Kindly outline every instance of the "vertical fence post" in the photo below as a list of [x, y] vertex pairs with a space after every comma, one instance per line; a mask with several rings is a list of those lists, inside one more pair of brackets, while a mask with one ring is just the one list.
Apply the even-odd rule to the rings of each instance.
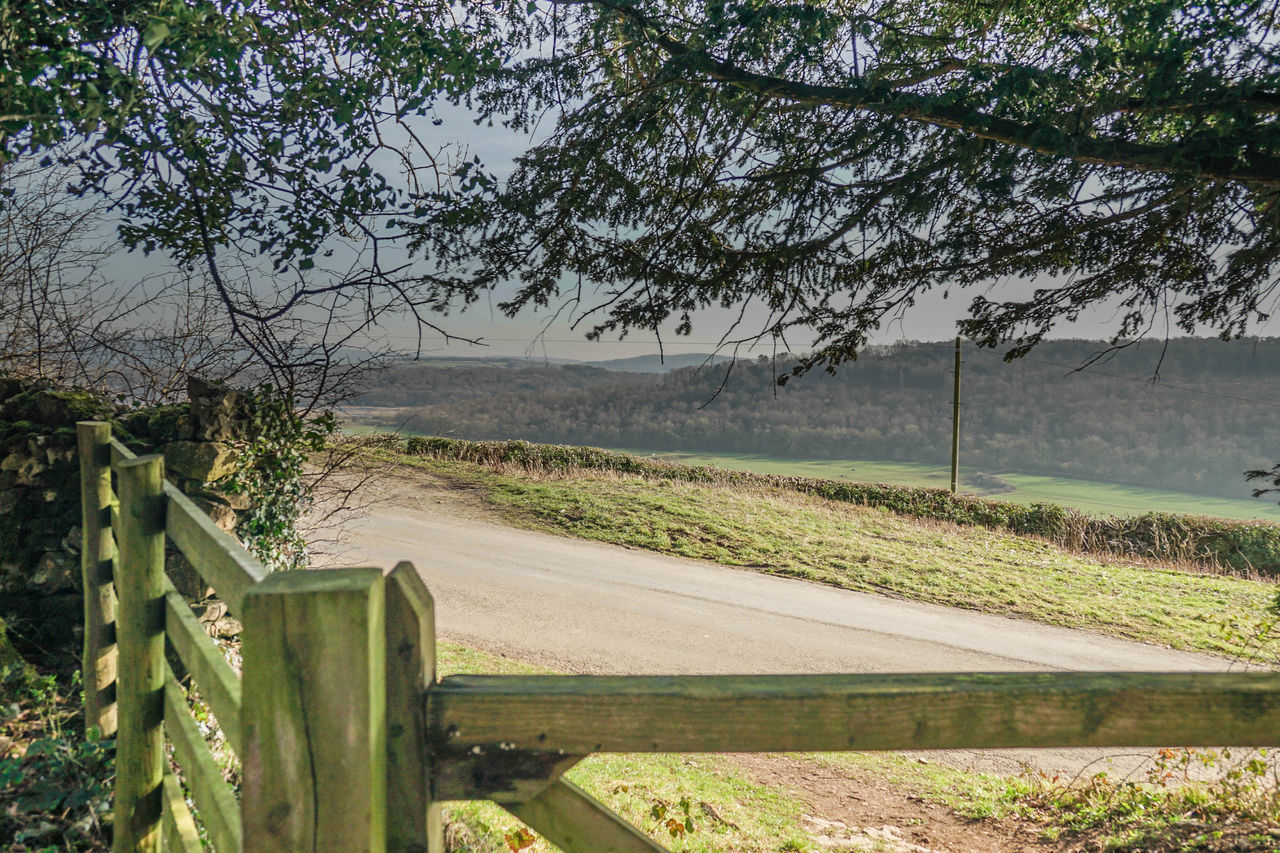
[[298, 853], [302, 851], [341, 851], [345, 853], [383, 853], [386, 849], [385, 602], [382, 572], [376, 569], [278, 572], [248, 590], [243, 601], [242, 808], [245, 853]]
[[408, 853], [444, 853], [443, 828], [440, 805], [432, 801], [423, 691], [436, 680], [436, 661], [433, 599], [413, 565], [402, 561], [388, 575], [386, 585], [387, 658], [386, 663], [388, 843], [390, 850]]
[[116, 779], [113, 813], [113, 853], [157, 853], [160, 844], [163, 765], [163, 710], [164, 656], [163, 633], [164, 523], [163, 458], [154, 454], [117, 465], [120, 521], [116, 585], [119, 599], [116, 617], [118, 653], [117, 699], [119, 732], [116, 754]]
[[110, 510], [112, 499], [110, 463], [111, 424], [81, 421], [77, 425], [78, 451], [81, 481], [81, 564], [84, 605], [84, 643], [81, 669], [85, 699], [85, 731], [96, 727], [102, 737], [115, 737], [117, 720], [115, 698], [117, 659], [115, 632], [116, 597], [113, 585], [112, 561], [115, 555], [114, 541], [110, 527]]

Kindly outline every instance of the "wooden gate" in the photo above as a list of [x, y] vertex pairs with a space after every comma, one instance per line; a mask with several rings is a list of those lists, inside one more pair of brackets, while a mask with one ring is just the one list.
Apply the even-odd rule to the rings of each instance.
[[[436, 676], [433, 601], [413, 566], [270, 574], [164, 478], [160, 456], [134, 458], [101, 423], [79, 425], [84, 507], [85, 685], [88, 723], [117, 738], [114, 851], [202, 850], [188, 796], [214, 850], [285, 853], [308, 851], [442, 853], [440, 802], [490, 798], [570, 853], [664, 850], [561, 774], [590, 753], [899, 750], [957, 748], [1260, 746], [1280, 742], [1280, 675], [1271, 673], [1028, 673], [742, 676]], [[163, 573], [166, 536], [243, 622], [242, 674], [237, 676]], [[166, 638], [241, 761], [243, 782], [237, 803], [192, 716], [188, 699], [165, 659]]]

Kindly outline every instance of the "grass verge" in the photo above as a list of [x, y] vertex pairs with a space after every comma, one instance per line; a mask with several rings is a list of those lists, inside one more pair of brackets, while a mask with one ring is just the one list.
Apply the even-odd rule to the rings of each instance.
[[602, 472], [661, 481], [771, 489], [818, 497], [843, 503], [882, 508], [921, 519], [945, 521], [1038, 536], [1075, 551], [1193, 563], [1212, 570], [1238, 574], [1280, 576], [1280, 526], [1259, 521], [1248, 522], [1173, 513], [1150, 512], [1131, 516], [1094, 516], [1053, 502], [1027, 505], [951, 493], [947, 490], [791, 476], [766, 475], [714, 467], [681, 465], [592, 448], [533, 444], [522, 441], [474, 442], [441, 437], [411, 437], [401, 444], [393, 435], [372, 440], [371, 446], [400, 449], [409, 455], [501, 466], [513, 466], [530, 475], [576, 471]]
[[[961, 491], [987, 494], [1001, 501], [1029, 505], [1048, 502], [1069, 506], [1094, 515], [1136, 515], [1150, 512], [1205, 516], [1245, 521], [1259, 520], [1280, 524], [1280, 505], [1270, 501], [1245, 498], [1227, 498], [1074, 478], [1000, 471], [997, 478], [1007, 482], [1012, 491], [988, 492], [978, 470], [962, 466], [960, 472]], [[687, 466], [710, 466], [784, 476], [883, 483], [941, 489], [948, 486], [950, 471], [946, 465], [855, 459], [797, 459], [745, 453], [722, 453], [666, 452], [618, 448], [620, 453], [668, 461]]]
[[[1114, 779], [1104, 771], [1070, 780], [1031, 775], [1005, 777], [964, 772], [938, 763], [922, 764], [910, 757], [892, 753], [834, 753], [805, 755], [806, 760], [842, 771], [855, 779], [872, 779], [922, 799], [944, 805], [966, 819], [999, 821], [1012, 818], [1034, 828], [1041, 840], [1064, 843], [1063, 849], [1128, 853], [1182, 853], [1186, 851], [1280, 851], [1280, 798], [1273, 764], [1263, 751], [1161, 750], [1144, 774], [1136, 778]], [[1196, 773], [1197, 765], [1217, 767], [1220, 774], [1209, 782]]]
[[514, 523], [541, 530], [816, 581], [844, 588], [1028, 619], [1182, 649], [1269, 660], [1266, 649], [1240, 644], [1265, 619], [1277, 591], [1272, 583], [1073, 553], [1040, 539], [985, 528], [930, 521], [774, 488], [708, 485], [583, 470], [535, 475], [493, 466], [401, 455], [399, 461], [437, 476], [475, 486]]

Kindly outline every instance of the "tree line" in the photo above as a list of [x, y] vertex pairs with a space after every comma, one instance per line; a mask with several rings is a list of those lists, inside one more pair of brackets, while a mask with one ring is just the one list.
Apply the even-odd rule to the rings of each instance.
[[[953, 349], [950, 343], [874, 347], [833, 375], [811, 374], [779, 387], [773, 360], [739, 361], [731, 368], [683, 368], [658, 376], [615, 372], [577, 365], [524, 368], [436, 368], [425, 362], [400, 365], [378, 376], [359, 403], [401, 408], [384, 419], [413, 431], [479, 440], [520, 438], [532, 441], [665, 451], [742, 452], [801, 458], [858, 458], [943, 464], [949, 459]], [[1150, 342], [1118, 351], [1079, 370], [1106, 346], [1090, 341], [1048, 341], [1030, 357], [1007, 363], [990, 351], [966, 348], [963, 372], [961, 457], [963, 464], [992, 473], [1011, 471], [1094, 479], [1232, 497], [1250, 494], [1241, 472], [1270, 464], [1267, 454], [1280, 443], [1280, 380], [1273, 367], [1280, 362], [1280, 339], [1219, 340], [1179, 339], [1167, 343]]]

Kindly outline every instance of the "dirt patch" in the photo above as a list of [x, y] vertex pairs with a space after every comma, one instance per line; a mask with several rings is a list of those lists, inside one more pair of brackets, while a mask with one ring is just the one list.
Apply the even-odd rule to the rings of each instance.
[[819, 846], [835, 850], [874, 850], [889, 853], [1032, 853], [1081, 849], [1042, 839], [1037, 825], [1017, 820], [970, 820], [944, 806], [924, 799], [872, 776], [843, 768], [826, 767], [794, 756], [744, 753], [730, 756], [747, 777], [762, 785], [788, 791], [809, 804], [812, 811], [804, 817], [804, 825]]
[[365, 488], [365, 496], [371, 506], [393, 506], [416, 510], [431, 509], [462, 518], [493, 521], [500, 520], [499, 513], [483, 500], [483, 489], [478, 486], [440, 476], [408, 466], [389, 467], [376, 481], [370, 482]]

